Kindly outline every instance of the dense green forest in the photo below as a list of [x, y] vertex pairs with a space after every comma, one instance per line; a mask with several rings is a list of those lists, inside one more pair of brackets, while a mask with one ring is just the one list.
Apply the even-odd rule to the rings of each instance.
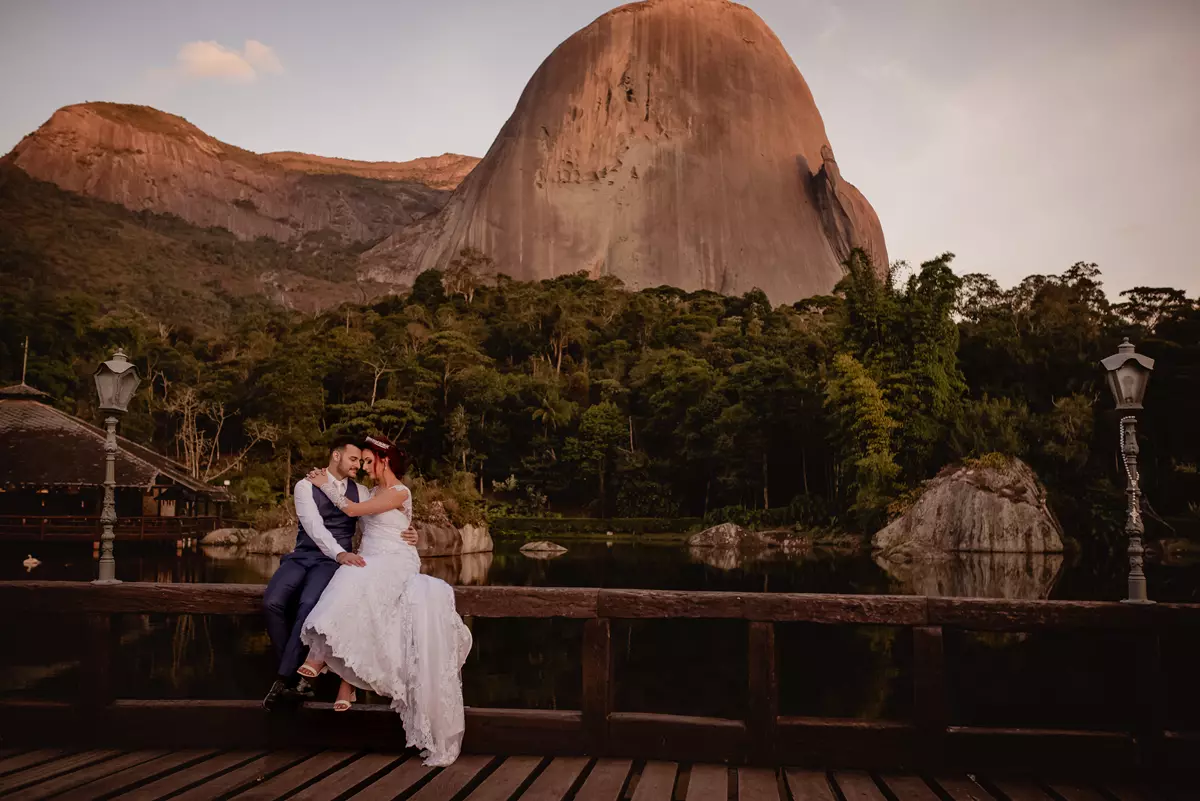
[[922, 482], [956, 459], [998, 452], [1026, 458], [1050, 488], [1054, 508], [1074, 538], [1103, 546], [1117, 542], [1123, 518], [1123, 484], [1118, 470], [1116, 417], [1098, 364], [1126, 335], [1157, 362], [1142, 426], [1144, 483], [1154, 522], [1200, 518], [1200, 303], [1171, 288], [1136, 288], [1109, 302], [1096, 265], [1078, 263], [1059, 275], [1036, 275], [1007, 290], [985, 275], [955, 276], [949, 253], [914, 268], [899, 263], [883, 280], [857, 252], [835, 294], [776, 308], [761, 291], [735, 297], [665, 288], [628, 292], [615, 280], [574, 275], [532, 284], [493, 275], [485, 254], [465, 252], [448, 273], [422, 273], [410, 294], [308, 315], [262, 302], [241, 302], [214, 322], [206, 305], [174, 307], [170, 316], [138, 304], [74, 291], [60, 282], [28, 280], [36, 258], [7, 248], [7, 275], [25, 274], [0, 301], [0, 379], [18, 380], [26, 336], [30, 347], [28, 380], [73, 413], [96, 418], [91, 372], [118, 345], [137, 363], [144, 383], [122, 432], [173, 455], [206, 481], [230, 480], [245, 515], [277, 503], [302, 470], [323, 460], [322, 445], [336, 433], [378, 431], [408, 444], [422, 476], [442, 482], [458, 518], [482, 515], [481, 490], [492, 513], [784, 520], [870, 532], [904, 504]]
[[29, 381], [84, 417], [96, 416], [90, 374], [112, 347], [125, 347], [145, 380], [123, 432], [175, 455], [199, 477], [229, 481], [246, 507], [275, 503], [301, 470], [322, 460], [321, 445], [336, 433], [378, 431], [409, 444], [422, 475], [456, 487], [470, 505], [468, 486], [505, 512], [756, 519], [766, 513], [811, 524], [870, 530], [927, 478], [955, 459], [1000, 451], [1028, 459], [1052, 491], [1052, 503], [1071, 534], [1083, 541], [1114, 542], [1122, 523], [1123, 489], [1116, 463], [1116, 419], [1097, 363], [1126, 335], [1157, 360], [1144, 422], [1144, 486], [1154, 511], [1166, 518], [1196, 516], [1200, 452], [1200, 306], [1177, 289], [1130, 289], [1115, 306], [1106, 299], [1096, 265], [1076, 264], [1059, 276], [1033, 276], [1005, 291], [987, 276], [954, 276], [947, 253], [914, 269], [899, 264], [882, 280], [856, 252], [836, 293], [777, 308], [757, 290], [738, 298], [661, 288], [629, 293], [615, 281], [576, 275], [533, 284], [479, 276], [488, 259], [466, 252], [449, 273], [423, 272], [410, 295], [310, 316], [263, 306], [249, 307], [217, 336], [158, 322], [129, 308], [105, 308], [89, 297], [42, 286], [6, 294], [0, 306], [0, 376], [17, 379], [26, 335], [30, 343]]

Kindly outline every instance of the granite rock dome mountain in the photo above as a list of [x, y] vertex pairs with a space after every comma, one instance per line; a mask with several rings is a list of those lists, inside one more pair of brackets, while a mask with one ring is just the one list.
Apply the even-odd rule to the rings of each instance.
[[35, 178], [79, 194], [125, 206], [132, 210], [172, 214], [196, 226], [225, 228], [244, 240], [263, 236], [282, 241], [296, 240], [312, 233], [333, 234], [344, 243], [373, 242], [443, 207], [451, 191], [478, 160], [453, 154], [401, 163], [369, 163], [291, 153], [258, 154], [218, 141], [183, 118], [145, 106], [97, 102], [63, 107], [35, 132], [25, 137], [0, 163], [15, 166]]
[[861, 246], [881, 269], [888, 261], [880, 221], [863, 195], [842, 177], [811, 92], [778, 38], [753, 11], [726, 0], [650, 0], [615, 8], [563, 42], [537, 70], [487, 155], [455, 192], [443, 210], [402, 229], [363, 256], [374, 273], [392, 273], [392, 280], [409, 281], [423, 269], [446, 266], [464, 247], [474, 247], [494, 259], [495, 269], [520, 280], [542, 279], [586, 269], [592, 276], [615, 275], [633, 289], [663, 284], [737, 294], [759, 286], [777, 303], [829, 292], [843, 274], [841, 263], [853, 248]]

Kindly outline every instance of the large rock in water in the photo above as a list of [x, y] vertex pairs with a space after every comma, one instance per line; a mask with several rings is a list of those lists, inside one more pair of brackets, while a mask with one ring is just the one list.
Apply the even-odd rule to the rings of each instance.
[[739, 548], [750, 533], [737, 524], [727, 521], [692, 535], [687, 539], [686, 544], [692, 548]]
[[1009, 459], [1000, 464], [968, 463], [948, 468], [928, 483], [920, 497], [910, 510], [874, 536], [872, 544], [885, 558], [922, 558], [957, 551], [1016, 553], [1058, 553], [1064, 551], [1060, 526], [1046, 503], [1045, 491], [1030, 467], [1018, 459]]
[[865, 197], [842, 177], [810, 90], [778, 38], [752, 10], [725, 0], [651, 0], [614, 9], [565, 41], [541, 64], [485, 158], [459, 187], [443, 211], [391, 236], [363, 257], [377, 280], [410, 281], [421, 270], [444, 267], [467, 245], [495, 259], [495, 269], [520, 280], [538, 280], [585, 270], [594, 277], [614, 274], [634, 289], [664, 285], [739, 294], [758, 286], [776, 303], [829, 292], [844, 273], [841, 265], [853, 247], [864, 247], [879, 268], [887, 266], [887, 255], [880, 222]]

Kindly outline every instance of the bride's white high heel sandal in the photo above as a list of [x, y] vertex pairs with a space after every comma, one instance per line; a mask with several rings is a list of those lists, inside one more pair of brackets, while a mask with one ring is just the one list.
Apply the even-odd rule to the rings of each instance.
[[328, 669], [327, 665], [322, 665], [320, 671], [316, 671], [313, 667], [306, 663], [297, 670], [298, 675], [308, 679], [314, 679], [323, 674], [327, 673]]
[[350, 698], [347, 700], [337, 700], [332, 707], [335, 712], [344, 712], [349, 710], [354, 702], [356, 702], [356, 693], [353, 689], [350, 694]]

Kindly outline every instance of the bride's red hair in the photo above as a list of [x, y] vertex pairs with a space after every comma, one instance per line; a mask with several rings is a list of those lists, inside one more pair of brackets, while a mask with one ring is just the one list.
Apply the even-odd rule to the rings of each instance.
[[372, 452], [379, 460], [386, 461], [393, 473], [398, 478], [405, 477], [411, 465], [411, 459], [405, 451], [382, 435], [369, 435], [365, 440], [361, 450]]

